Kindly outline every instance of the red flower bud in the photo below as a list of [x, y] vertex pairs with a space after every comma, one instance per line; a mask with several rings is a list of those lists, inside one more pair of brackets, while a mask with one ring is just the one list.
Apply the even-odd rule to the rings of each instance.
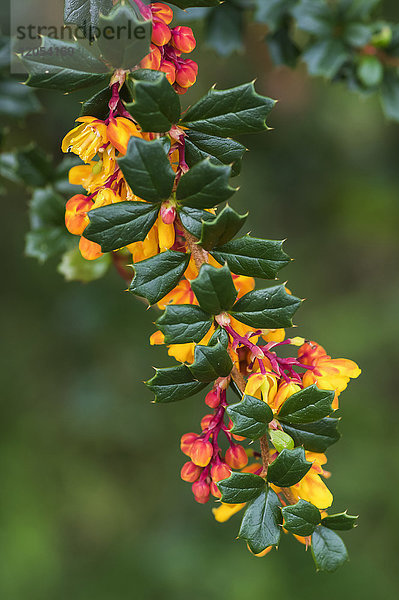
[[213, 388], [210, 392], [209, 391], [205, 398], [205, 402], [208, 407], [213, 408], [213, 409], [218, 407], [220, 403], [220, 388], [216, 387], [217, 388]]
[[161, 21], [154, 21], [153, 24], [151, 39], [152, 42], [158, 46], [163, 46], [170, 41], [172, 35], [171, 31], [167, 25]]
[[163, 60], [159, 69], [159, 70], [165, 73], [168, 80], [171, 85], [175, 82], [176, 73], [176, 69], [173, 63], [167, 60]]
[[194, 495], [196, 501], [203, 504], [207, 502], [208, 502], [210, 493], [210, 486], [205, 482], [198, 481], [192, 484], [192, 491]]
[[150, 7], [154, 20], [158, 20], [162, 21], [167, 25], [172, 21], [173, 17], [173, 11], [170, 7], [165, 4], [156, 2], [151, 4]]
[[204, 416], [201, 421], [201, 428], [203, 431], [208, 429], [210, 424], [213, 419], [213, 415], [212, 414], [208, 414]]
[[222, 494], [214, 482], [211, 482], [210, 489], [211, 492], [214, 497], [219, 498], [220, 498]]
[[172, 31], [172, 45], [176, 48], [184, 53], [189, 53], [193, 51], [196, 45], [196, 41], [191, 28], [184, 26], [176, 26]]
[[[186, 88], [190, 87], [195, 84], [198, 70], [198, 66], [196, 69], [191, 64], [187, 64], [187, 61], [186, 61], [180, 65], [177, 70], [176, 75], [176, 83], [182, 87]], [[190, 60], [189, 62], [195, 64], [196, 66], [196, 62]]]
[[181, 474], [181, 477], [184, 481], [192, 483], [198, 480], [202, 471], [202, 468], [193, 464], [190, 460], [182, 466], [180, 474]]
[[191, 450], [192, 447], [194, 443], [198, 438], [198, 434], [190, 432], [183, 435], [181, 439], [180, 447], [183, 453], [187, 455], [188, 456], [190, 456]]
[[161, 53], [159, 49], [155, 44], [150, 44], [150, 52], [147, 56], [142, 59], [140, 63], [140, 67], [144, 69], [159, 70], [161, 63]]
[[161, 205], [160, 213], [163, 223], [167, 225], [174, 223], [176, 216], [176, 209], [170, 204], [166, 202]]
[[188, 89], [189, 88], [184, 88], [175, 83], [173, 86], [173, 87], [177, 94], [182, 95], [186, 93]]
[[226, 479], [230, 476], [231, 472], [230, 468], [224, 463], [220, 463], [212, 466], [211, 471], [211, 477], [214, 482], [218, 482], [224, 479]]
[[244, 449], [241, 445], [235, 445], [233, 444], [226, 452], [225, 458], [225, 462], [233, 469], [241, 469], [246, 466], [248, 462], [248, 458], [246, 453]]
[[198, 466], [203, 467], [207, 466], [211, 460], [213, 453], [213, 447], [211, 443], [203, 439], [199, 438], [194, 443], [191, 448], [190, 452], [190, 456], [193, 463]]

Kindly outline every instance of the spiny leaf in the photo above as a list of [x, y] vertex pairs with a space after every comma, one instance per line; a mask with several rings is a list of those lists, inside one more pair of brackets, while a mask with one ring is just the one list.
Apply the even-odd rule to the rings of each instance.
[[316, 528], [316, 526], [320, 524], [321, 517], [320, 512], [314, 505], [301, 499], [294, 505], [290, 505], [282, 508], [282, 512], [284, 519], [284, 527], [294, 535], [303, 536], [308, 536], [312, 534]]
[[273, 418], [273, 413], [269, 406], [264, 402], [254, 397], [245, 394], [242, 401], [238, 403], [230, 405], [227, 409], [227, 413], [233, 423], [231, 433], [254, 440], [258, 439], [266, 433], [268, 424]]
[[237, 294], [230, 271], [226, 265], [219, 269], [207, 264], [203, 264], [200, 269], [198, 277], [190, 282], [192, 290], [196, 296], [201, 308], [213, 315], [217, 315], [224, 311], [229, 310], [234, 303]]
[[326, 516], [322, 519], [321, 524], [326, 527], [333, 530], [349, 530], [357, 526], [357, 522], [358, 516], [349, 515], [346, 511], [344, 512]]
[[185, 140], [185, 158], [189, 167], [193, 166], [198, 162], [206, 158], [210, 158], [216, 164], [231, 165], [232, 169], [231, 176], [237, 176], [241, 169], [241, 159], [246, 151], [246, 147], [240, 143], [230, 138], [226, 138], [205, 134], [197, 131], [187, 130]]
[[308, 424], [289, 425], [286, 423], [282, 423], [283, 430], [294, 439], [295, 446], [303, 446], [307, 450], [315, 452], [324, 452], [330, 446], [337, 442], [340, 438], [340, 433], [336, 430], [340, 419], [328, 417]]
[[150, 380], [146, 382], [147, 387], [155, 394], [155, 403], [169, 403], [187, 398], [197, 393], [206, 387], [207, 383], [197, 381], [193, 377], [188, 367], [184, 364], [176, 367], [157, 369], [155, 374]]
[[221, 501], [225, 503], [233, 504], [247, 502], [254, 499], [260, 495], [265, 488], [265, 480], [257, 475], [249, 473], [241, 473], [233, 472], [230, 477], [219, 482], [217, 485], [222, 494]]
[[269, 466], [267, 476], [268, 481], [280, 487], [289, 487], [296, 484], [304, 477], [311, 467], [312, 463], [308, 462], [305, 456], [305, 452], [303, 448], [296, 448], [291, 450], [284, 449]]
[[251, 291], [238, 300], [230, 312], [237, 320], [255, 328], [282, 328], [292, 326], [292, 317], [301, 304], [301, 300], [287, 293], [284, 285], [280, 285], [265, 289]]
[[134, 277], [130, 285], [129, 290], [136, 295], [147, 299], [150, 305], [156, 304], [178, 284], [188, 265], [190, 258], [190, 254], [168, 250], [145, 260], [135, 263], [134, 269], [135, 271]]
[[193, 208], [200, 209], [211, 208], [231, 197], [236, 190], [229, 185], [229, 179], [231, 175], [231, 167], [223, 165], [216, 165], [208, 159], [204, 159], [192, 167], [180, 180], [177, 188], [176, 197], [180, 204]]
[[199, 343], [209, 330], [212, 324], [212, 319], [211, 315], [203, 310], [199, 306], [191, 305], [168, 305], [162, 315], [156, 322], [157, 326], [165, 336], [165, 343], [170, 344]]
[[[231, 208], [230, 206], [226, 205], [221, 212], [217, 214], [213, 221], [207, 221], [202, 224], [201, 237], [198, 243], [206, 250], [210, 250], [217, 246], [221, 246], [227, 242], [238, 233], [247, 219], [248, 213], [241, 215]], [[213, 251], [212, 253], [219, 262], [224, 265], [225, 259], [218, 259]]]
[[348, 555], [346, 547], [342, 540], [334, 531], [322, 526], [318, 526], [314, 532], [311, 539], [311, 550], [314, 561], [318, 570], [333, 572], [348, 560]]
[[242, 521], [238, 537], [247, 541], [250, 549], [254, 554], [258, 554], [270, 546], [278, 546], [280, 540], [282, 517], [280, 507], [280, 501], [276, 493], [271, 488], [266, 487], [257, 498], [250, 502], [247, 507]]
[[231, 372], [233, 365], [232, 361], [224, 345], [219, 341], [213, 346], [196, 345], [194, 352], [194, 362], [189, 368], [194, 378], [200, 381], [208, 382], [213, 381], [221, 377], [227, 377]]
[[316, 383], [299, 391], [292, 395], [285, 401], [281, 407], [277, 417], [281, 421], [287, 422], [290, 425], [309, 423], [319, 420], [329, 415], [333, 412], [332, 404], [335, 394], [334, 390], [322, 390], [318, 388]]

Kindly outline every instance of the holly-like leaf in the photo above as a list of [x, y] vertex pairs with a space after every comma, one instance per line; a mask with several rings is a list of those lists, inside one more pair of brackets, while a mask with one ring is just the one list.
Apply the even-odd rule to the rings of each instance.
[[271, 441], [274, 447], [279, 453], [286, 449], [293, 449], [295, 444], [293, 438], [283, 431], [279, 430], [270, 430], [269, 433]]
[[351, 56], [349, 50], [341, 39], [329, 38], [317, 42], [313, 44], [303, 53], [302, 58], [307, 65], [309, 74], [315, 76], [322, 76], [328, 79], [332, 79], [343, 65]]
[[128, 184], [135, 195], [149, 202], [157, 202], [168, 199], [172, 192], [175, 175], [165, 152], [164, 144], [161, 140], [147, 141], [143, 139], [135, 137], [131, 137], [129, 141], [126, 155], [118, 160], [118, 163]]
[[301, 300], [286, 292], [284, 285], [249, 292], [239, 299], [230, 312], [237, 320], [255, 328], [283, 328], [292, 326], [292, 317], [301, 304]]
[[54, 165], [47, 155], [35, 143], [30, 145], [15, 152], [15, 164], [14, 173], [18, 181], [22, 182], [28, 187], [44, 187], [53, 180], [54, 170]]
[[280, 269], [289, 264], [290, 258], [282, 249], [283, 241], [272, 241], [255, 238], [248, 235], [241, 238], [236, 239], [218, 247], [214, 247], [211, 253], [217, 261], [223, 264], [226, 262], [231, 270], [236, 274], [262, 278], [267, 279], [274, 279]]
[[156, 369], [156, 373], [149, 381], [145, 382], [147, 387], [155, 394], [155, 403], [167, 403], [185, 399], [195, 394], [205, 388], [208, 383], [195, 380], [187, 366], [183, 364], [176, 367]]
[[354, 516], [350, 515], [345, 512], [329, 515], [321, 520], [321, 523], [323, 526], [333, 530], [349, 530], [357, 526], [357, 522], [358, 516]]
[[263, 0], [255, 0], [256, 7], [255, 18], [255, 22], [265, 23], [268, 25], [271, 31], [275, 31], [281, 24], [297, 1], [298, 0], [269, 0], [266, 2]]
[[122, 2], [118, 2], [106, 16], [100, 15], [99, 22], [99, 27], [102, 34], [97, 39], [97, 43], [105, 60], [116, 69], [131, 69], [136, 65], [149, 53], [150, 49], [152, 25], [152, 20], [143, 18], [137, 8], [128, 3]]
[[229, 179], [231, 175], [231, 167], [223, 165], [216, 165], [209, 159], [206, 159], [196, 164], [184, 175], [180, 179], [176, 194], [177, 200], [184, 206], [199, 209], [212, 208], [217, 204], [226, 200], [232, 196], [236, 190], [229, 185]]
[[283, 26], [275, 32], [266, 36], [265, 40], [268, 46], [271, 59], [275, 65], [285, 65], [293, 68], [296, 66], [300, 53], [300, 49], [291, 36], [291, 31], [287, 25], [287, 27]]
[[257, 475], [250, 473], [241, 473], [233, 472], [230, 477], [219, 482], [217, 485], [222, 494], [221, 501], [230, 504], [234, 504], [247, 502], [256, 498], [264, 491], [266, 487], [265, 480]]
[[[212, 221], [207, 221], [202, 224], [201, 236], [199, 243], [204, 249], [209, 250], [217, 246], [221, 246], [230, 240], [236, 235], [246, 221], [248, 214], [242, 215], [239, 214], [229, 206], [227, 204], [221, 212], [216, 215]], [[225, 259], [218, 260], [216, 256], [215, 257], [220, 263], [224, 264]]]
[[86, 100], [82, 103], [81, 116], [92, 116], [99, 119], [104, 120], [109, 116], [109, 108], [108, 104], [111, 98], [111, 89], [108, 85], [107, 87], [101, 90]]
[[315, 531], [316, 526], [320, 524], [321, 518], [320, 512], [317, 507], [310, 503], [301, 499], [295, 505], [291, 505], [281, 508], [284, 519], [284, 528], [295, 535], [302, 536], [309, 536]]
[[213, 315], [217, 315], [224, 311], [228, 310], [232, 307], [237, 296], [237, 292], [232, 279], [230, 271], [226, 265], [219, 269], [207, 264], [203, 264], [200, 269], [198, 277], [190, 282], [193, 291], [200, 305], [204, 310]]
[[330, 446], [337, 442], [340, 438], [340, 433], [336, 430], [340, 419], [328, 417], [311, 423], [297, 425], [293, 426], [286, 423], [282, 423], [283, 430], [294, 440], [295, 446], [303, 446], [307, 450], [315, 452], [324, 452]]
[[193, 343], [191, 342], [199, 343], [210, 329], [213, 320], [210, 314], [206, 312], [196, 305], [168, 305], [160, 318], [156, 321], [156, 325], [164, 335], [165, 339], [165, 344], [172, 344]]
[[217, 51], [220, 56], [228, 56], [234, 52], [242, 50], [243, 46], [243, 39], [245, 28], [245, 14], [241, 7], [228, 3], [223, 3], [220, 7], [209, 12], [206, 19], [205, 26], [206, 37], [205, 40], [206, 45]]
[[278, 546], [280, 539], [282, 518], [279, 499], [276, 493], [270, 487], [265, 487], [257, 498], [249, 503], [243, 518], [238, 536], [240, 538], [246, 540], [250, 549], [254, 554], [258, 554], [270, 546]]
[[336, 22], [336, 14], [333, 7], [322, 0], [301, 0], [292, 10], [292, 15], [296, 18], [298, 28], [303, 30], [318, 37], [328, 37], [333, 35], [334, 29]]
[[159, 132], [166, 132], [170, 130], [171, 126], [179, 120], [180, 116], [180, 103], [179, 98], [167, 79], [165, 73], [152, 70], [143, 69], [143, 70], [134, 71], [128, 78], [127, 83], [128, 87], [132, 94], [134, 101], [125, 105], [127, 110], [139, 124], [144, 131]]
[[190, 258], [190, 254], [168, 250], [147, 259], [134, 264], [135, 273], [132, 281], [130, 285], [129, 290], [136, 295], [145, 298], [152, 305], [158, 302], [178, 284], [188, 265]]
[[224, 345], [219, 340], [217, 343], [211, 346], [197, 345], [195, 346], [194, 355], [194, 362], [189, 368], [194, 378], [199, 381], [208, 382], [213, 381], [221, 377], [227, 377], [231, 372], [233, 365], [232, 361]]
[[182, 207], [178, 209], [180, 219], [184, 228], [196, 238], [200, 238], [203, 224], [203, 222], [214, 221], [215, 215], [207, 211], [203, 210], [186, 207]]
[[21, 119], [29, 114], [39, 112], [40, 110], [40, 104], [35, 95], [33, 90], [12, 79], [0, 79], [0, 117], [2, 120], [15, 119]]
[[26, 84], [32, 87], [47, 88], [68, 92], [103, 83], [110, 79], [110, 73], [107, 66], [92, 55], [85, 48], [74, 43], [43, 36], [41, 45], [37, 53], [20, 58], [29, 74]]
[[231, 165], [232, 171], [230, 176], [237, 176], [241, 169], [241, 159], [246, 151], [246, 147], [238, 142], [230, 138], [226, 138], [210, 135], [196, 131], [188, 130], [185, 139], [185, 158], [189, 167], [193, 166], [198, 162], [206, 158], [210, 158], [216, 164]]
[[252, 396], [244, 395], [242, 401], [238, 403], [230, 405], [227, 409], [227, 413], [233, 424], [231, 431], [233, 434], [245, 437], [254, 440], [258, 439], [266, 433], [268, 424], [273, 418], [273, 413], [270, 407], [264, 402]]
[[154, 224], [158, 214], [159, 206], [136, 201], [125, 201], [98, 208], [90, 211], [88, 215], [90, 222], [86, 228], [84, 234], [86, 238], [97, 243], [101, 246], [103, 252], [109, 252], [118, 249], [135, 242], [144, 240], [149, 231]]
[[65, 0], [64, 7], [64, 20], [65, 24], [74, 24], [81, 28], [87, 34], [86, 37], [90, 37], [90, 27], [93, 29], [97, 26], [100, 13], [107, 15], [112, 8], [113, 4], [113, 0]]
[[88, 260], [84, 259], [78, 247], [76, 247], [69, 250], [63, 254], [61, 261], [57, 268], [58, 272], [63, 275], [66, 281], [73, 281], [90, 282], [102, 278], [108, 270], [111, 264], [111, 257], [109, 254], [105, 254], [94, 260]]
[[330, 572], [334, 572], [348, 560], [348, 555], [346, 547], [342, 540], [334, 531], [322, 526], [318, 526], [312, 535], [311, 542], [311, 548], [312, 554], [317, 570], [320, 570]]
[[334, 399], [335, 392], [332, 390], [322, 390], [318, 388], [316, 383], [297, 392], [288, 398], [282, 405], [277, 417], [280, 421], [284, 421], [291, 425], [301, 424], [313, 422], [321, 419], [329, 415], [333, 412], [332, 403]]
[[196, 131], [224, 137], [228, 137], [240, 134], [258, 132], [268, 129], [266, 122], [266, 118], [275, 104], [275, 100], [259, 95], [255, 90], [253, 82], [226, 90], [217, 90], [213, 88], [186, 112], [181, 124]]
[[219, 341], [226, 350], [227, 350], [229, 343], [229, 337], [226, 331], [221, 327], [217, 327], [210, 340], [208, 344], [210, 346], [214, 345]]
[[311, 467], [313, 463], [306, 461], [305, 452], [303, 448], [297, 448], [290, 450], [285, 448], [269, 466], [267, 476], [268, 481], [280, 487], [289, 487], [296, 484], [304, 477]]

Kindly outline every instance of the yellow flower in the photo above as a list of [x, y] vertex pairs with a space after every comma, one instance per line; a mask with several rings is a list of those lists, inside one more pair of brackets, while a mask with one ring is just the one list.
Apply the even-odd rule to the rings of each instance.
[[274, 411], [278, 411], [286, 400], [292, 395], [297, 392], [301, 390], [300, 386], [292, 381], [288, 382], [283, 381], [280, 384], [277, 392], [273, 399], [268, 403]]
[[227, 504], [222, 502], [219, 507], [211, 509], [216, 521], [222, 523], [226, 522], [228, 520], [235, 514], [244, 508], [246, 503], [236, 504]]
[[64, 138], [62, 142], [62, 152], [72, 152], [76, 154], [85, 162], [90, 162], [98, 152], [101, 147], [108, 142], [107, 133], [107, 127], [104, 121], [91, 117], [87, 116], [78, 118], [76, 121], [82, 123], [70, 131]]
[[272, 405], [275, 396], [277, 392], [277, 377], [271, 373], [263, 374], [258, 372], [251, 376], [250, 376], [247, 382], [244, 393], [262, 400], [270, 405]]

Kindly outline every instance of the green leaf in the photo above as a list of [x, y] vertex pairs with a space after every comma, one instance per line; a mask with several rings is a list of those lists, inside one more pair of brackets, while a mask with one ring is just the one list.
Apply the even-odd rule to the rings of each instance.
[[29, 188], [45, 187], [47, 184], [52, 182], [54, 173], [54, 166], [49, 158], [40, 147], [32, 143], [28, 146], [20, 149], [12, 154], [5, 153], [1, 155], [1, 174], [8, 179], [15, 182], [23, 184]]
[[156, 369], [156, 373], [149, 381], [145, 382], [147, 387], [155, 394], [155, 403], [169, 403], [187, 398], [195, 394], [205, 388], [207, 383], [197, 381], [193, 377], [189, 369], [186, 365], [183, 364], [176, 367]]
[[109, 108], [108, 104], [111, 98], [111, 89], [108, 85], [107, 87], [101, 90], [88, 99], [83, 102], [80, 115], [83, 116], [92, 116], [102, 120], [105, 120], [109, 115]]
[[73, 42], [68, 42], [43, 36], [41, 46], [37, 53], [21, 59], [29, 74], [26, 84], [32, 87], [55, 89], [68, 92], [103, 83], [110, 79], [110, 73], [107, 66], [92, 55], [84, 48]]
[[269, 406], [264, 402], [254, 397], [245, 394], [242, 401], [238, 403], [230, 405], [227, 409], [227, 413], [233, 423], [231, 431], [233, 434], [245, 437], [256, 441], [266, 433], [268, 424], [273, 418], [273, 413]]
[[[64, 20], [65, 24], [73, 24], [86, 29], [91, 27], [93, 28], [97, 26], [100, 13], [107, 14], [112, 8], [113, 4], [113, 0], [65, 0], [64, 7]], [[90, 31], [85, 32], [90, 34]], [[90, 37], [88, 34], [86, 37]]]
[[255, 328], [283, 328], [292, 326], [292, 317], [301, 304], [301, 300], [287, 293], [284, 285], [264, 289], [251, 291], [238, 300], [230, 312], [237, 320]]
[[292, 10], [292, 15], [296, 18], [298, 28], [316, 36], [327, 38], [333, 35], [335, 24], [336, 26], [336, 16], [331, 6], [330, 6], [323, 0], [301, 0]]
[[320, 511], [312, 504], [301, 499], [295, 505], [291, 505], [281, 508], [284, 519], [284, 528], [295, 535], [302, 536], [308, 536], [312, 534], [320, 523], [321, 519]]
[[90, 222], [86, 228], [84, 234], [86, 238], [97, 243], [101, 246], [103, 252], [109, 252], [118, 249], [135, 242], [144, 240], [147, 234], [154, 224], [158, 214], [159, 206], [137, 201], [125, 201], [98, 208], [90, 211], [88, 215]]
[[331, 414], [333, 411], [331, 404], [333, 402], [335, 393], [334, 390], [322, 390], [318, 388], [316, 383], [297, 392], [289, 397], [283, 404], [277, 416], [278, 419], [292, 425], [308, 423], [319, 420]]
[[266, 2], [263, 0], [255, 0], [256, 5], [255, 20], [257, 22], [268, 24], [271, 31], [275, 31], [282, 23], [289, 13], [289, 12], [298, 0], [269, 0]]
[[243, 46], [243, 39], [245, 27], [245, 13], [240, 7], [232, 4], [225, 3], [216, 9], [208, 12], [205, 23], [205, 28], [206, 36], [205, 41], [206, 45], [217, 51], [220, 56], [228, 56], [234, 52], [242, 50]]
[[299, 48], [292, 38], [291, 35], [291, 30], [287, 27], [283, 27], [275, 32], [266, 36], [265, 40], [268, 46], [271, 59], [275, 65], [286, 65], [292, 68], [296, 66], [300, 53]]
[[40, 110], [40, 103], [36, 98], [33, 90], [12, 79], [0, 79], [0, 117], [5, 120], [8, 119], [22, 119], [29, 114], [39, 112]]
[[236, 190], [229, 185], [229, 179], [231, 175], [231, 167], [223, 165], [216, 165], [209, 159], [206, 159], [196, 164], [185, 174], [181, 178], [178, 185], [176, 195], [177, 200], [184, 206], [199, 209], [211, 208], [231, 197]]
[[191, 234], [198, 239], [200, 238], [202, 229], [203, 222], [213, 221], [216, 216], [212, 213], [204, 210], [196, 209], [186, 207], [178, 208], [179, 216], [183, 226]]
[[281, 452], [285, 449], [294, 449], [294, 440], [289, 435], [284, 432], [280, 430], [274, 430], [270, 429], [269, 433], [271, 441], [277, 452]]
[[160, 140], [148, 141], [135, 137], [131, 137], [129, 141], [126, 155], [117, 161], [128, 183], [134, 194], [141, 198], [150, 202], [157, 202], [168, 199], [171, 195], [175, 177], [175, 174], [165, 153], [164, 143]]
[[168, 305], [160, 318], [156, 321], [156, 325], [165, 336], [165, 344], [181, 344], [194, 342], [199, 343], [210, 329], [213, 320], [210, 315], [199, 307], [194, 305]]
[[76, 247], [69, 250], [63, 255], [60, 263], [57, 268], [57, 271], [68, 281], [74, 281], [89, 282], [103, 277], [108, 270], [111, 264], [111, 258], [109, 254], [105, 254], [97, 259], [95, 260], [88, 260], [84, 259], [78, 247]]
[[322, 420], [306, 424], [292, 426], [285, 423], [282, 423], [283, 430], [292, 437], [296, 446], [303, 446], [307, 450], [315, 452], [324, 452], [327, 448], [335, 443], [340, 439], [340, 435], [336, 428], [340, 420], [336, 418], [324, 418]]
[[202, 309], [213, 315], [217, 315], [224, 311], [229, 310], [233, 305], [237, 294], [230, 271], [226, 265], [219, 269], [207, 264], [203, 264], [200, 269], [198, 277], [190, 282], [193, 291]]
[[179, 98], [167, 79], [165, 73], [157, 71], [144, 69], [136, 71], [129, 75], [127, 82], [128, 87], [132, 94], [134, 101], [125, 105], [127, 110], [139, 124], [144, 131], [159, 132], [166, 132], [170, 130], [171, 126], [179, 120], [180, 116], [180, 103]]
[[395, 121], [399, 121], [399, 77], [396, 69], [394, 70], [386, 70], [381, 90], [381, 102], [384, 114], [387, 118]]
[[266, 484], [264, 479], [251, 473], [243, 473], [233, 472], [230, 477], [219, 482], [217, 485], [222, 494], [221, 501], [225, 503], [234, 504], [247, 502], [256, 498], [265, 490]]
[[303, 448], [297, 448], [290, 450], [285, 448], [268, 467], [267, 480], [272, 483], [280, 487], [289, 487], [296, 484], [304, 477], [311, 467], [313, 463], [306, 461], [305, 452]]
[[357, 522], [358, 516], [348, 515], [346, 511], [345, 512], [329, 515], [321, 520], [321, 524], [326, 527], [333, 530], [349, 530], [357, 526]]
[[312, 45], [303, 53], [302, 58], [307, 65], [309, 74], [315, 76], [322, 76], [328, 79], [332, 79], [343, 65], [351, 56], [349, 51], [345, 45], [341, 40], [333, 38], [324, 39]]
[[186, 112], [182, 121], [182, 125], [199, 132], [226, 137], [247, 133], [258, 132], [268, 129], [265, 121], [267, 116], [275, 104], [275, 101], [256, 93], [253, 82], [229, 89], [220, 91], [213, 88]]
[[228, 353], [223, 344], [218, 340], [216, 344], [212, 346], [196, 345], [194, 352], [194, 362], [189, 368], [194, 378], [199, 381], [208, 382], [213, 381], [221, 377], [226, 377], [230, 374], [233, 367], [232, 361]]
[[194, 7], [209, 7], [216, 6], [220, 4], [220, 0], [174, 0], [170, 2], [170, 3], [175, 5], [182, 9]]
[[206, 158], [211, 158], [213, 163], [218, 164], [231, 165], [232, 171], [230, 176], [235, 176], [239, 174], [241, 169], [241, 161], [244, 154], [247, 150], [245, 146], [232, 139], [205, 134], [197, 131], [190, 130], [186, 132], [185, 143], [185, 158], [189, 167], [193, 166], [198, 162]]
[[270, 546], [278, 546], [280, 539], [282, 518], [280, 509], [281, 505], [277, 494], [267, 486], [258, 497], [250, 503], [246, 509], [241, 525], [238, 537], [247, 541], [250, 549], [254, 554], [258, 554]]
[[[201, 236], [199, 243], [205, 250], [209, 250], [217, 246], [221, 246], [227, 242], [238, 233], [247, 219], [248, 213], [244, 215], [239, 214], [229, 206], [227, 205], [216, 215], [212, 221], [207, 221], [202, 224]], [[223, 264], [227, 261], [224, 258], [218, 261]]]
[[217, 261], [223, 264], [226, 262], [233, 273], [243, 275], [268, 279], [274, 279], [281, 268], [289, 264], [290, 260], [289, 256], [282, 250], [283, 241], [272, 241], [255, 238], [248, 235], [243, 237], [229, 242], [221, 246], [214, 248], [211, 253]]
[[212, 346], [214, 345], [219, 341], [225, 349], [227, 349], [229, 344], [229, 337], [226, 331], [221, 327], [217, 327], [210, 340], [208, 344], [208, 346]]
[[313, 558], [318, 571], [319, 570], [330, 572], [334, 572], [348, 560], [348, 554], [345, 545], [340, 537], [334, 532], [327, 528], [322, 526], [318, 526], [312, 536], [311, 549]]
[[168, 250], [147, 259], [134, 264], [135, 275], [130, 285], [129, 290], [136, 295], [145, 298], [152, 305], [158, 302], [178, 284], [188, 265], [190, 258], [190, 254]]
[[361, 82], [365, 87], [377, 87], [382, 82], [384, 74], [384, 69], [382, 64], [378, 58], [374, 56], [362, 56], [360, 59], [356, 70], [357, 76]]
[[97, 39], [97, 44], [100, 49], [105, 60], [116, 69], [130, 69], [134, 67], [149, 53], [150, 48], [152, 25], [152, 19], [143, 19], [137, 7], [136, 9], [132, 5], [121, 0], [113, 8], [106, 16], [100, 15], [99, 22], [99, 26], [101, 34]]

